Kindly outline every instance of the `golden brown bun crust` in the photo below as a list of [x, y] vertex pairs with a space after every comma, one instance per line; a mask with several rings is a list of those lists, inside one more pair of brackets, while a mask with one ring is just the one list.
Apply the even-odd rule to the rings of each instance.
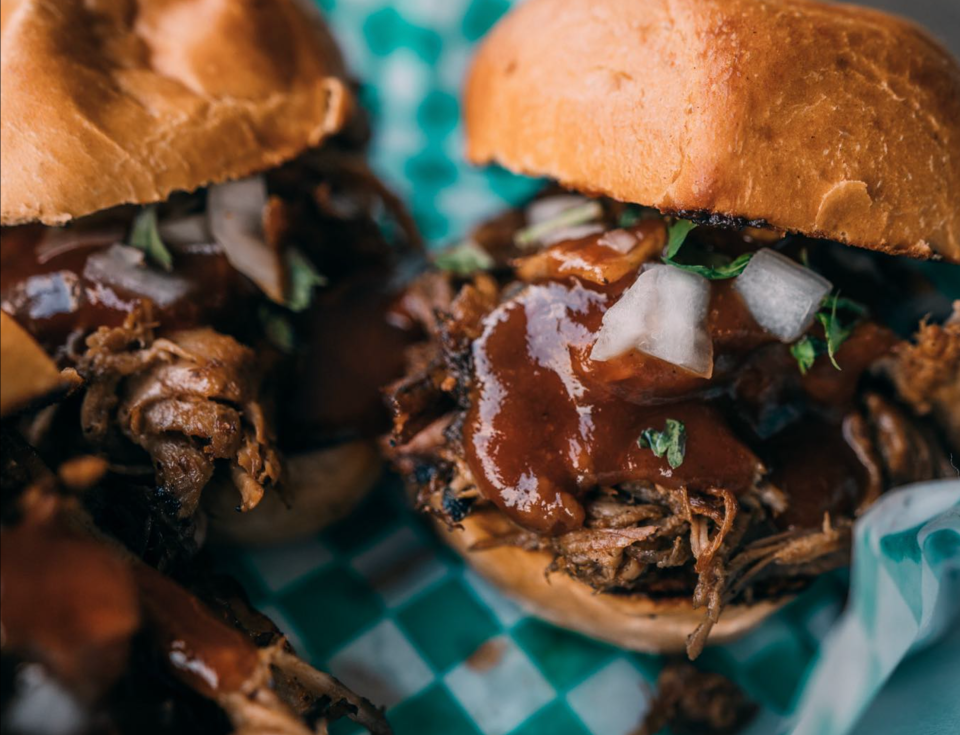
[[342, 78], [342, 62], [328, 32], [290, 0], [20, 0], [3, 0], [2, 57], [2, 160], [0, 164], [0, 220], [4, 226], [38, 220], [51, 225], [120, 204], [159, 202], [177, 190], [188, 190], [274, 167], [339, 130], [348, 115], [352, 97]]
[[675, 212], [703, 212], [767, 222], [774, 227], [893, 253], [960, 261], [960, 66], [922, 30], [899, 18], [850, 5], [791, 0], [530, 0], [511, 12], [483, 42], [468, 78], [465, 101], [468, 158], [477, 165], [495, 161], [516, 172], [553, 178], [568, 187]]
[[237, 512], [237, 493], [232, 486], [208, 488], [203, 499], [212, 537], [227, 542], [248, 545], [269, 545], [307, 536], [347, 515], [375, 484], [381, 474], [381, 462], [375, 449], [369, 442], [355, 441], [326, 449], [285, 457], [283, 496], [277, 492], [268, 492], [256, 507], [245, 513]]
[[[548, 552], [526, 551], [517, 547], [505, 546], [479, 551], [469, 550], [476, 544], [510, 531], [509, 522], [496, 510], [483, 510], [472, 514], [462, 521], [463, 529], [451, 529], [438, 522], [442, 537], [454, 548], [484, 577], [515, 599], [529, 612], [554, 624], [633, 650], [656, 653], [675, 653], [684, 651], [687, 637], [703, 619], [703, 610], [693, 610], [690, 598], [655, 600], [638, 595], [625, 596], [596, 593], [592, 588], [562, 573], [547, 575], [545, 571], [553, 559]], [[785, 603], [786, 598], [774, 601], [762, 601], [748, 606], [732, 605], [725, 608], [709, 639], [711, 645], [729, 641], [745, 633]]]
[[68, 386], [66, 382], [53, 362], [34, 339], [6, 312], [0, 311], [0, 417], [4, 417]]

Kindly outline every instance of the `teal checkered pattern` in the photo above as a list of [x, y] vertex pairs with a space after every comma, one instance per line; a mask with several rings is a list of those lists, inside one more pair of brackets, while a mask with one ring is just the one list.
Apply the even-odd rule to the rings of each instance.
[[[266, 550], [218, 550], [218, 564], [243, 580], [254, 602], [278, 623], [301, 654], [386, 708], [397, 735], [627, 735], [639, 724], [662, 661], [659, 657], [628, 652], [546, 624], [526, 614], [477, 575], [436, 538], [425, 520], [406, 507], [399, 479], [389, 476], [352, 516], [305, 541]], [[960, 482], [944, 482], [897, 495], [858, 532], [859, 561], [854, 574], [854, 604], [837, 625], [847, 585], [845, 572], [826, 575], [803, 595], [741, 641], [705, 650], [698, 664], [733, 678], [764, 708], [751, 733], [790, 733], [794, 712], [800, 711], [800, 732], [833, 735], [847, 732], [896, 664], [919, 639], [931, 639], [957, 616], [960, 586]], [[345, 720], [333, 726], [333, 735], [350, 735], [360, 730]]]
[[[534, 735], [626, 735], [639, 723], [661, 664], [659, 657], [627, 652], [551, 626], [526, 615], [519, 607], [492, 588], [436, 539], [429, 526], [405, 506], [399, 481], [391, 477], [347, 519], [305, 541], [279, 548], [220, 553], [220, 562], [244, 580], [256, 604], [278, 622], [300, 652], [388, 709], [388, 716], [398, 735]], [[732, 676], [765, 708], [758, 729], [783, 727], [780, 715], [789, 713], [803, 676], [817, 653], [819, 643], [838, 617], [846, 584], [843, 574], [823, 577], [813, 589], [768, 621], [758, 632], [728, 646], [708, 649], [701, 658], [703, 667]], [[351, 722], [337, 723], [333, 735], [359, 732]]]
[[[492, 735], [547, 733], [586, 735], [625, 733], [637, 725], [646, 699], [643, 682], [653, 682], [661, 664], [656, 657], [627, 653], [527, 617], [516, 605], [496, 592], [435, 538], [428, 525], [404, 506], [402, 489], [396, 479], [386, 482], [348, 519], [310, 539], [281, 548], [221, 553], [220, 562], [243, 579], [255, 602], [287, 632], [298, 651], [387, 709], [397, 735], [463, 734]], [[337, 735], [358, 732], [354, 724], [343, 721], [331, 730]]]
[[435, 245], [459, 238], [481, 218], [530, 196], [540, 184], [498, 169], [475, 170], [463, 162], [459, 96], [473, 46], [512, 4], [509, 0], [404, 0], [392, 3], [369, 0], [320, 0], [319, 4], [328, 17], [353, 73], [368, 84], [363, 88], [362, 101], [372, 115], [374, 138], [371, 154], [372, 165], [408, 204], [424, 236]]

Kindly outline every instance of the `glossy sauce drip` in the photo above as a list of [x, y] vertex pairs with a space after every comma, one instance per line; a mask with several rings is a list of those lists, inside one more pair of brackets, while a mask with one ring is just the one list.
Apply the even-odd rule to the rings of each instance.
[[147, 566], [141, 564], [136, 570], [136, 579], [145, 613], [156, 641], [160, 645], [168, 665], [174, 674], [189, 687], [209, 697], [238, 691], [253, 678], [259, 665], [258, 650], [244, 634], [222, 621], [198, 599], [178, 585]]
[[[585, 511], [576, 496], [592, 487], [644, 480], [672, 487], [704, 488], [718, 483], [734, 491], [748, 489], [762, 471], [762, 463], [730, 430], [719, 412], [708, 403], [688, 401], [662, 405], [664, 399], [710, 388], [711, 381], [694, 377], [658, 359], [636, 353], [608, 363], [593, 363], [588, 356], [605, 311], [629, 284], [621, 283], [606, 289], [589, 288], [576, 282], [530, 285], [519, 297], [501, 306], [485, 318], [483, 335], [473, 344], [475, 383], [465, 431], [466, 458], [484, 496], [498, 505], [514, 521], [537, 532], [556, 534], [580, 527]], [[667, 417], [683, 421], [688, 432], [685, 462], [676, 469], [635, 442], [643, 430], [652, 427], [662, 431]], [[740, 321], [743, 314], [732, 309], [716, 309], [711, 324], [718, 350], [761, 339]], [[719, 299], [736, 295], [721, 286]]]
[[100, 545], [85, 539], [75, 537], [50, 526], [25, 523], [0, 533], [0, 588], [2, 595], [0, 626], [3, 651], [36, 657], [62, 679], [90, 694], [105, 688], [124, 672], [131, 638], [140, 625], [140, 610], [133, 578], [126, 564]]
[[[803, 379], [788, 349], [758, 325], [729, 280], [712, 281], [708, 325], [714, 348], [714, 373], [708, 381], [674, 365], [635, 351], [601, 363], [588, 358], [605, 312], [635, 280], [630, 276], [606, 285], [585, 284], [576, 279], [555, 280], [532, 285], [486, 317], [482, 336], [473, 344], [475, 379], [464, 433], [465, 455], [482, 494], [520, 525], [542, 533], [560, 533], [582, 526], [585, 513], [578, 496], [598, 486], [639, 480], [696, 490], [715, 485], [739, 492], [753, 485], [766, 470], [758, 458], [728, 427], [731, 400], [739, 422], [774, 470], [769, 479], [789, 495], [789, 511], [777, 521], [784, 527], [820, 525], [824, 512], [849, 513], [855, 508], [865, 480], [864, 470], [844, 440], [838, 421], [854, 397], [861, 374], [897, 342], [892, 332], [869, 321], [859, 325], [837, 354], [841, 372], [822, 357]], [[635, 442], [645, 428], [663, 429], [668, 417], [684, 422], [687, 432], [686, 458], [676, 470]], [[555, 246], [550, 257], [565, 262], [605, 264], [596, 256], [598, 236]], [[800, 418], [812, 402], [827, 419]], [[724, 402], [724, 414], [714, 406], [714, 397]], [[530, 269], [535, 281], [543, 270]]]
[[[123, 238], [123, 228], [109, 227], [83, 234], [81, 243], [60, 251], [46, 249], [44, 242], [51, 231], [41, 226], [30, 225], [0, 230], [0, 297], [4, 309], [33, 334], [49, 352], [54, 353], [75, 333], [83, 334], [102, 326], [118, 326], [137, 305], [144, 295], [114, 285], [92, 280], [86, 267], [90, 256], [104, 251]], [[218, 249], [210, 244], [179, 249], [174, 252], [174, 277], [185, 280], [187, 288], [183, 296], [154, 312], [165, 328], [177, 329], [241, 318], [239, 299], [255, 293], [254, 289], [228, 262]]]

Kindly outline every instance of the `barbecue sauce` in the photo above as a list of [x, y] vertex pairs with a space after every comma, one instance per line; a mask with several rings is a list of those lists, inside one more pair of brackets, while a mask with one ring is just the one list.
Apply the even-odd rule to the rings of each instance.
[[[602, 287], [572, 278], [533, 284], [485, 317], [482, 335], [471, 345], [475, 376], [464, 431], [465, 456], [481, 493], [519, 525], [542, 534], [560, 534], [583, 526], [585, 512], [579, 497], [593, 488], [640, 481], [696, 491], [720, 486], [739, 494], [767, 475], [766, 466], [754, 449], [779, 470], [770, 479], [789, 493], [791, 509], [779, 520], [783, 526], [818, 526], [825, 512], [847, 512], [854, 508], [865, 478], [839, 427], [840, 409], [849, 404], [861, 373], [894, 344], [893, 334], [869, 322], [860, 325], [838, 354], [843, 373], [821, 359], [804, 381], [787, 349], [757, 324], [729, 280], [712, 282], [708, 326], [714, 347], [714, 374], [707, 380], [637, 350], [602, 363], [589, 359], [604, 313], [634, 281], [635, 275]], [[684, 423], [687, 435], [685, 460], [677, 469], [636, 443], [644, 429], [664, 430], [667, 417]], [[783, 401], [817, 402], [829, 418], [799, 423]], [[739, 403], [738, 396], [747, 396], [757, 405]]]
[[[573, 282], [530, 285], [523, 294], [487, 315], [482, 336], [473, 345], [475, 384], [465, 430], [466, 458], [483, 494], [516, 522], [539, 533], [558, 534], [581, 527], [585, 512], [577, 496], [595, 486], [651, 480], [667, 487], [701, 489], [719, 485], [738, 492], [749, 488], [763, 471], [762, 462], [729, 428], [721, 413], [708, 402], [689, 398], [708, 391], [717, 379], [698, 378], [658, 359], [636, 353], [602, 364], [588, 359], [604, 314], [629, 284], [621, 283], [604, 290]], [[684, 463], [676, 469], [636, 443], [645, 428], [663, 429], [668, 417], [683, 422], [688, 435]], [[739, 309], [711, 309], [711, 329], [718, 349], [768, 339], [746, 324]], [[736, 295], [723, 285], [717, 298], [727, 301]], [[686, 400], [664, 405], [664, 399], [686, 396]]]
[[0, 583], [2, 594], [0, 617], [3, 651], [39, 657], [56, 675], [89, 696], [108, 688], [125, 670], [130, 641], [140, 624], [140, 610], [134, 581], [127, 565], [106, 549], [92, 541], [71, 535], [44, 523], [25, 522], [17, 527], [4, 529], [0, 537]]
[[199, 600], [181, 587], [146, 565], [139, 565], [134, 571], [146, 617], [155, 641], [166, 658], [166, 663], [174, 674], [189, 687], [209, 697], [219, 694], [237, 692], [253, 679], [259, 665], [259, 656], [256, 646], [240, 631], [224, 623]]
[[[74, 335], [82, 336], [102, 326], [113, 327], [121, 325], [127, 315], [137, 307], [144, 295], [116, 285], [95, 280], [87, 266], [90, 257], [123, 240], [125, 228], [107, 225], [78, 235], [78, 243], [59, 251], [44, 246], [50, 230], [39, 225], [3, 228], [0, 232], [0, 298], [3, 308], [33, 335], [49, 353], [57, 354]], [[183, 295], [165, 306], [155, 305], [154, 314], [165, 329], [179, 329], [239, 322], [245, 311], [241, 307], [245, 299], [255, 295], [255, 289], [229, 263], [218, 247], [208, 244], [175, 249], [174, 254], [174, 277], [184, 283]], [[157, 278], [170, 278], [166, 273], [156, 271]]]

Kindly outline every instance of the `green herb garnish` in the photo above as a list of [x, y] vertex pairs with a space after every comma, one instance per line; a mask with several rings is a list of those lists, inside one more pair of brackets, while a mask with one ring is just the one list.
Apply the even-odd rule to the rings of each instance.
[[700, 275], [709, 280], [726, 280], [740, 275], [746, 267], [752, 257], [753, 253], [746, 253], [731, 261], [715, 254], [711, 258], [716, 264], [703, 264], [681, 263], [664, 257], [664, 262], [679, 269]]
[[291, 248], [286, 251], [286, 263], [289, 275], [287, 296], [284, 305], [291, 311], [300, 312], [308, 308], [312, 300], [312, 295], [314, 287], [326, 285], [327, 279], [318, 272], [311, 261], [299, 249]]
[[812, 366], [818, 356], [825, 353], [827, 348], [826, 343], [822, 340], [818, 338], [810, 336], [805, 336], [790, 346], [790, 353], [797, 361], [799, 369], [802, 375], [805, 375]]
[[658, 459], [665, 456], [670, 467], [675, 469], [682, 465], [685, 456], [686, 442], [687, 437], [685, 427], [683, 423], [674, 419], [666, 419], [665, 430], [659, 431], [653, 428], [648, 428], [642, 432], [637, 441], [639, 448], [650, 449]]
[[698, 226], [694, 222], [687, 220], [678, 220], [668, 226], [666, 251], [664, 257], [666, 259], [673, 259], [678, 253], [690, 232]]
[[[859, 322], [868, 312], [867, 306], [836, 294], [825, 297], [815, 317], [824, 329], [825, 340], [807, 335], [790, 346], [791, 355], [796, 359], [801, 373], [805, 375], [820, 355], [827, 354], [836, 370], [841, 370], [835, 356], [841, 346], [850, 336]], [[845, 322], [838, 317], [838, 311], [846, 311], [855, 315], [852, 320]]]
[[620, 215], [617, 224], [619, 228], [630, 228], [647, 219], [659, 218], [659, 213], [655, 209], [649, 208], [634, 204], [627, 204]]
[[476, 272], [490, 270], [495, 262], [488, 252], [471, 240], [466, 240], [458, 245], [441, 252], [434, 259], [434, 264], [442, 270], [448, 271], [460, 276], [469, 276]]
[[521, 248], [527, 248], [537, 244], [546, 236], [559, 229], [588, 223], [601, 218], [603, 213], [602, 207], [598, 201], [588, 201], [588, 202], [566, 209], [550, 219], [540, 223], [526, 227], [516, 232], [514, 236], [514, 243]]
[[844, 325], [837, 316], [837, 312], [840, 300], [838, 295], [825, 297], [821, 310], [817, 313], [816, 317], [824, 329], [827, 353], [832, 364], [838, 370], [842, 370], [836, 360], [836, 352], [851, 334], [858, 320], [856, 320]]
[[149, 261], [157, 265], [167, 272], [172, 272], [173, 263], [171, 254], [163, 242], [159, 234], [157, 216], [155, 207], [149, 206], [142, 209], [136, 216], [132, 225], [129, 237], [129, 245], [143, 252]]
[[687, 235], [698, 225], [687, 220], [677, 220], [668, 229], [667, 243], [663, 259], [664, 263], [685, 271], [696, 273], [710, 280], [721, 280], [733, 278], [743, 272], [752, 257], [753, 253], [746, 253], [732, 260], [723, 254], [700, 251], [694, 251], [693, 255], [701, 262], [681, 262], [676, 260], [677, 255], [686, 241]]
[[264, 304], [259, 308], [258, 315], [265, 335], [269, 341], [281, 351], [288, 354], [295, 350], [296, 344], [295, 331], [289, 320], [277, 309]]

